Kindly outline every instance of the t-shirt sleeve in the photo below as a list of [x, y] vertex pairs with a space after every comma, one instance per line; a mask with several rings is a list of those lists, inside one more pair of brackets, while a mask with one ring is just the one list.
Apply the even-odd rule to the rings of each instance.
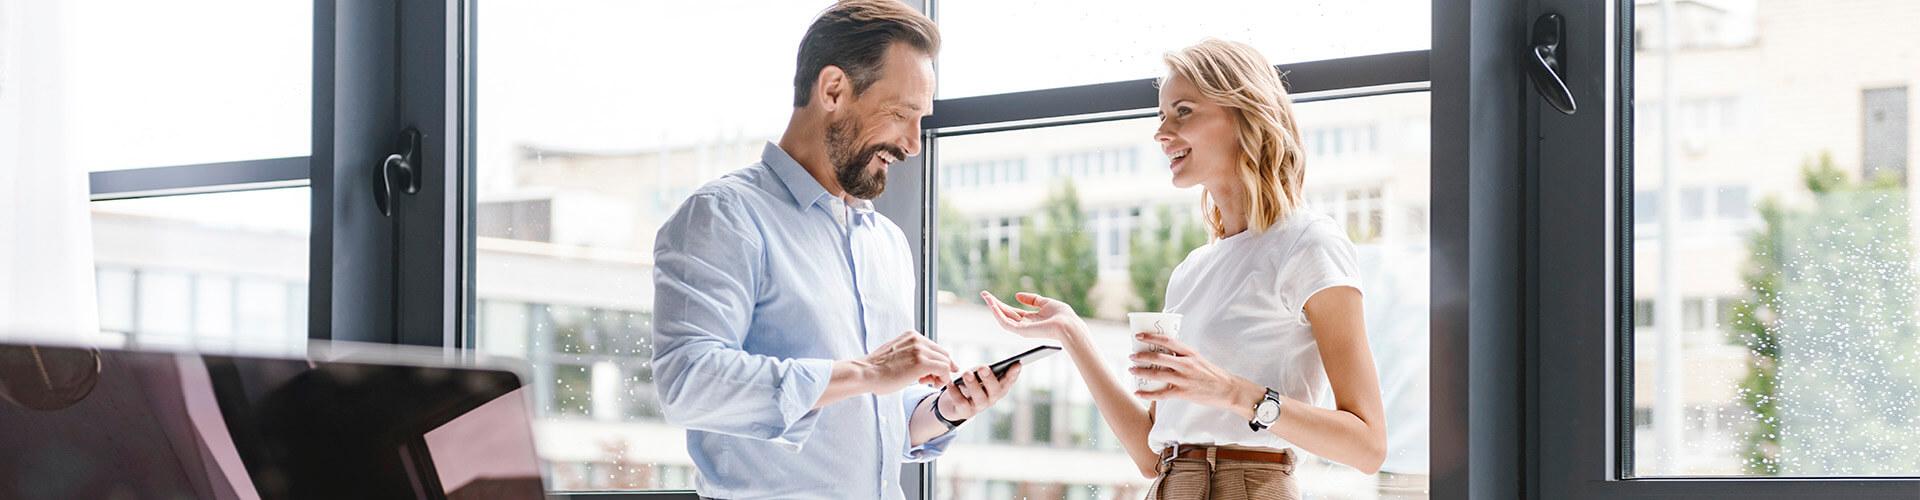
[[1355, 252], [1352, 244], [1331, 221], [1317, 221], [1309, 226], [1281, 263], [1279, 279], [1280, 299], [1291, 312], [1304, 313], [1305, 303], [1314, 295], [1329, 288], [1346, 287], [1362, 290]]

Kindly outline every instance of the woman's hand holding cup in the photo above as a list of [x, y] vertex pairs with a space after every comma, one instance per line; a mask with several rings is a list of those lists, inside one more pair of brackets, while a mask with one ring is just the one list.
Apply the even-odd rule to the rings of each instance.
[[1193, 348], [1168, 335], [1145, 331], [1134, 334], [1135, 343], [1148, 346], [1145, 350], [1139, 349], [1129, 357], [1136, 364], [1128, 371], [1141, 380], [1141, 388], [1133, 394], [1145, 400], [1179, 399], [1236, 412], [1246, 407], [1250, 412], [1249, 394], [1254, 390], [1264, 395], [1264, 388], [1222, 369], [1199, 355]]

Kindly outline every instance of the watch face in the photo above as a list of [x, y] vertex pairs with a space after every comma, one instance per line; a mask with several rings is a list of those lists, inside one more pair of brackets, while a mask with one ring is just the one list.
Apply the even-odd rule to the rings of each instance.
[[1277, 419], [1279, 410], [1279, 404], [1270, 400], [1262, 402], [1256, 409], [1256, 417], [1258, 421], [1265, 423], [1270, 423]]

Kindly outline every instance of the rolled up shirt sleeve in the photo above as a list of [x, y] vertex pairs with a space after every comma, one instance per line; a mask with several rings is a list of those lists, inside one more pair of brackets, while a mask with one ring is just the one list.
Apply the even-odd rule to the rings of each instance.
[[749, 353], [741, 348], [754, 312], [756, 280], [765, 264], [758, 229], [739, 201], [728, 198], [725, 192], [703, 192], [690, 197], [658, 232], [655, 249], [655, 276], [653, 362], [656, 390], [667, 422], [695, 430], [766, 440], [799, 451], [811, 434], [819, 411], [812, 409], [829, 385], [833, 360], [784, 358]]
[[[904, 462], [915, 463], [932, 461], [942, 455], [957, 435], [957, 429], [950, 429], [945, 433], [916, 446], [911, 444], [911, 438], [908, 439], [908, 448], [904, 455]], [[940, 390], [918, 384], [912, 384], [903, 390], [901, 399], [906, 420], [910, 422], [920, 404], [927, 398], [937, 395]]]

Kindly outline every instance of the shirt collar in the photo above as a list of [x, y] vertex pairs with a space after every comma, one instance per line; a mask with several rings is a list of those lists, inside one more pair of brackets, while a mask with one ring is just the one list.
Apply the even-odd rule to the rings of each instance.
[[[798, 207], [809, 208], [835, 199], [806, 169], [775, 143], [770, 141], [763, 147], [762, 162], [769, 166], [787, 189]], [[869, 200], [855, 198], [852, 203], [848, 203], [856, 220], [871, 221], [875, 210], [874, 204]], [[827, 203], [830, 210], [839, 205]]]
[[769, 166], [782, 182], [792, 196], [797, 206], [805, 208], [818, 204], [832, 196], [806, 170], [806, 169], [775, 143], [769, 141], [763, 149], [762, 162]]

